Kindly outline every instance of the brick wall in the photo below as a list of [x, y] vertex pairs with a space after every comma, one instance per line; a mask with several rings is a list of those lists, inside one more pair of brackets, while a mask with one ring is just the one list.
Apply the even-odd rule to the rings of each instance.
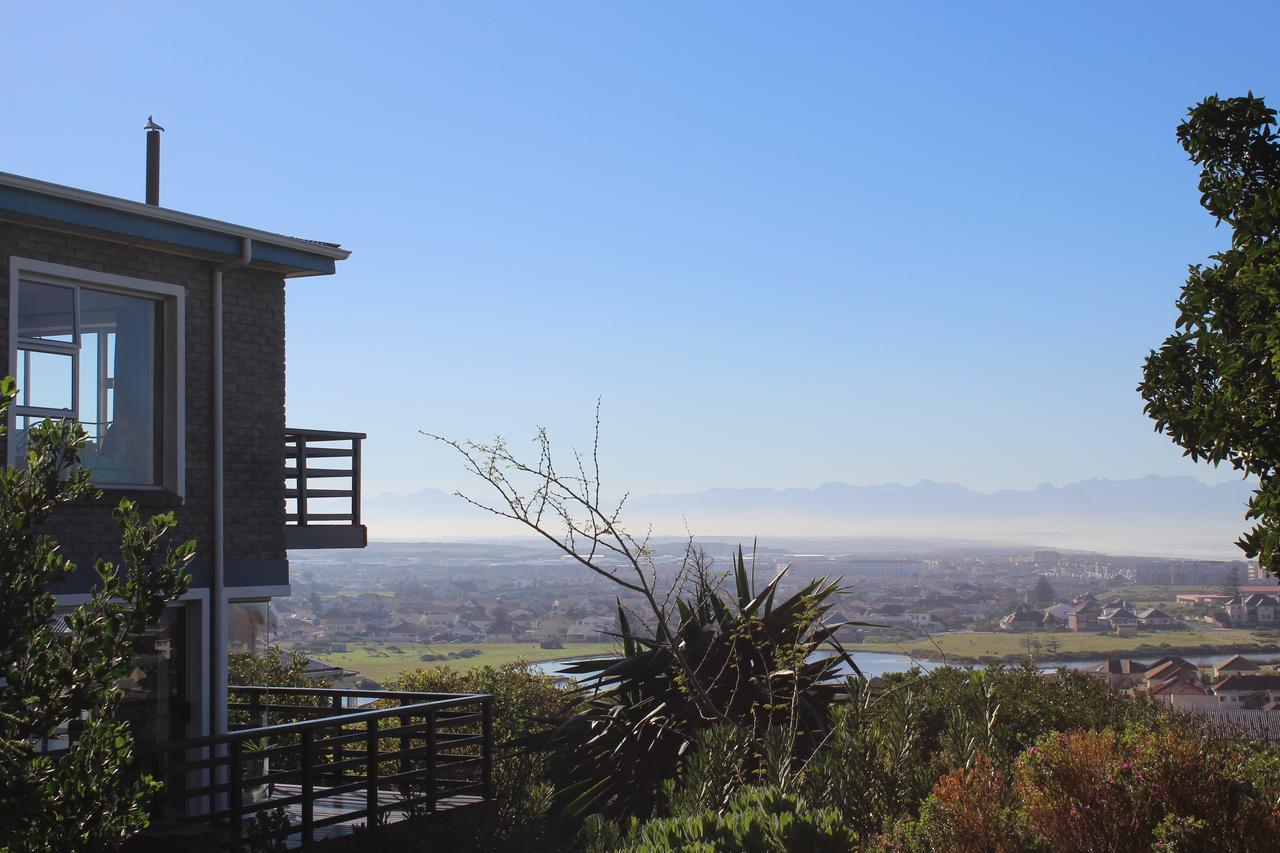
[[[286, 558], [284, 535], [284, 282], [280, 275], [260, 270], [238, 270], [224, 275], [225, 467], [226, 561], [283, 562]], [[197, 539], [199, 563], [211, 560], [212, 500], [212, 263], [77, 235], [66, 234], [0, 220], [0, 370], [9, 374], [8, 307], [9, 256], [14, 255], [96, 271], [185, 286], [185, 375], [186, 438], [185, 499], [175, 508], [181, 537]], [[119, 533], [109, 513], [121, 495], [108, 493], [100, 504], [66, 508], [50, 526], [65, 550], [90, 575], [93, 556], [115, 556]], [[64, 592], [82, 589], [86, 580], [79, 571]], [[167, 503], [161, 498], [142, 508], [154, 511]]]

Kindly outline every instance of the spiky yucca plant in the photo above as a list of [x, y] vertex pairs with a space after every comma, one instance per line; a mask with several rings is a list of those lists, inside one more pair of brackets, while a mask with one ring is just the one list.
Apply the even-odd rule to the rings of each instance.
[[556, 753], [558, 802], [567, 814], [650, 815], [662, 782], [676, 775], [699, 730], [725, 723], [739, 730], [758, 767], [770, 760], [793, 763], [811, 752], [829, 728], [831, 704], [842, 687], [841, 663], [857, 668], [833, 635], [844, 623], [827, 625], [824, 620], [840, 584], [825, 577], [813, 580], [789, 598], [777, 599], [785, 569], [760, 590], [754, 589], [741, 548], [734, 560], [732, 595], [704, 574], [694, 581], [691, 597], [677, 600], [679, 620], [673, 643], [659, 641], [634, 628], [619, 602], [621, 657], [580, 661], [563, 671], [580, 679], [579, 705], [526, 743]]

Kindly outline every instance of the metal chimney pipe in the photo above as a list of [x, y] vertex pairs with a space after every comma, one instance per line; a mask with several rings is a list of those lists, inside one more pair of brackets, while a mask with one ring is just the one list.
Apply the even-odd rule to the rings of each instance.
[[146, 203], [150, 205], [159, 206], [160, 162], [160, 134], [164, 129], [153, 122], [150, 117], [146, 126], [147, 134], [146, 165]]

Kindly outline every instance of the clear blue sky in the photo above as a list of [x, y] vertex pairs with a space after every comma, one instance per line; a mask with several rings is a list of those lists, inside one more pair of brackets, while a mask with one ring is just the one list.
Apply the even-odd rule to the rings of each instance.
[[1280, 95], [1280, 70], [1270, 36], [1280, 23], [1274, 4], [454, 3], [403, 4], [209, 4], [18, 4], [7, 9], [0, 169], [136, 199], [143, 193], [143, 123], [149, 113], [165, 126], [163, 203], [179, 209], [345, 245], [355, 253], [334, 278], [297, 281], [288, 288], [288, 410], [291, 425], [368, 431], [366, 492], [456, 486], [457, 462], [415, 432], [522, 438], [543, 423], [568, 444], [588, 439], [595, 397], [602, 394], [608, 481], [643, 494], [725, 486], [949, 480], [984, 489], [1188, 471], [1214, 481], [1230, 475], [1192, 466], [1144, 418], [1135, 388], [1143, 354], [1167, 334], [1184, 269], [1227, 239], [1197, 205], [1196, 176], [1173, 137], [1185, 108], [1208, 93]]

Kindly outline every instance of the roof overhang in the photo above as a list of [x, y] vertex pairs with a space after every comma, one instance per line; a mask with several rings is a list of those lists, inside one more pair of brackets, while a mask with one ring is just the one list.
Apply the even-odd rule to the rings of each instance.
[[336, 261], [347, 259], [350, 252], [338, 246], [272, 233], [133, 201], [0, 172], [0, 219], [33, 222], [57, 230], [86, 234], [112, 240], [215, 261], [239, 258], [244, 238], [253, 241], [252, 265], [277, 271], [288, 277], [334, 274]]

